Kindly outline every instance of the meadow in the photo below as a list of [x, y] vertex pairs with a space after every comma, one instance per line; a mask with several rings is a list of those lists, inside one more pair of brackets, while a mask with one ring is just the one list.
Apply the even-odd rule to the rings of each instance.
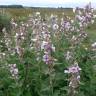
[[[22, 20], [26, 20], [26, 17], [30, 14], [34, 14], [36, 12], [40, 12], [43, 19], [45, 16], [45, 15], [49, 16], [52, 14], [59, 16], [58, 17], [58, 18], [62, 18], [64, 15], [68, 16], [72, 18], [74, 18], [74, 16], [73, 9], [71, 8], [18, 8], [20, 9], [16, 8], [12, 9], [13, 8], [7, 8], [3, 10], [7, 10], [5, 12], [9, 13], [10, 14], [11, 14], [12, 17], [19, 18], [17, 19], [24, 21]], [[93, 25], [89, 25], [92, 27], [87, 30], [87, 31], [90, 36], [91, 34], [91, 38], [95, 40], [96, 40], [95, 38], [96, 36], [96, 31], [95, 33], [96, 27], [95, 28], [96, 24], [95, 22]], [[95, 13], [96, 13], [95, 9], [94, 12]]]
[[0, 96], [96, 96], [96, 14], [95, 10], [91, 8], [90, 4], [87, 4], [84, 9], [78, 8], [74, 9], [68, 8], [21, 8], [6, 8], [0, 9]]

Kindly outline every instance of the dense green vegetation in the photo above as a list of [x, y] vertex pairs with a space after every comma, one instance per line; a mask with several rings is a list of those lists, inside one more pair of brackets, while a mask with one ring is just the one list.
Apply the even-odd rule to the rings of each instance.
[[[37, 48], [39, 44], [35, 45], [32, 41], [32, 40], [36, 34], [35, 34], [33, 29], [35, 29], [32, 25], [27, 27], [23, 30], [26, 24], [30, 24], [29, 23], [30, 18], [35, 18], [35, 11], [36, 12], [40, 12], [41, 14], [41, 21], [43, 18], [42, 22], [46, 23], [46, 19], [47, 17], [49, 21], [49, 16], [52, 14], [57, 16], [58, 20], [58, 24], [60, 24], [60, 21], [61, 17], [70, 16], [70, 18], [74, 18], [74, 14], [71, 9], [65, 9], [61, 8], [57, 9], [39, 8], [19, 8], [21, 9], [16, 8], [15, 9], [7, 8], [5, 9], [0, 9], [1, 10], [0, 17], [0, 33], [1, 33], [3, 28], [5, 27], [7, 29], [3, 32], [4, 33], [0, 35], [2, 38], [0, 38], [0, 96], [68, 96], [68, 78], [70, 75], [64, 73], [64, 70], [68, 68], [67, 67], [70, 62], [71, 61], [67, 62], [64, 57], [68, 49], [74, 51], [74, 58], [78, 63], [81, 69], [80, 76], [81, 74], [80, 87], [76, 89], [78, 90], [78, 95], [75, 96], [96, 96], [96, 52], [92, 51], [91, 48], [91, 44], [96, 41], [96, 22], [86, 27], [85, 30], [88, 35], [81, 43], [76, 45], [73, 50], [71, 47], [71, 39], [69, 42], [64, 33], [57, 34], [60, 32], [58, 32], [54, 35], [53, 31], [50, 27], [49, 29], [52, 34], [51, 35], [51, 39], [56, 48], [56, 52], [52, 52], [52, 56], [58, 60], [53, 63], [51, 73], [49, 70], [50, 66], [49, 66], [42, 61], [43, 51], [39, 51], [40, 58], [38, 62], [36, 59], [38, 55], [38, 48]], [[12, 76], [11, 77], [10, 68], [11, 64], [17, 64], [12, 67], [18, 68], [19, 71], [15, 70], [18, 74], [14, 74], [18, 77]], [[17, 32], [19, 35], [20, 27], [25, 33], [24, 36], [26, 36], [22, 40], [23, 34], [22, 36], [16, 39], [16, 35], [18, 37]], [[10, 24], [10, 22], [13, 17], [14, 21], [18, 24], [15, 27]], [[18, 54], [18, 52], [16, 52], [16, 47], [17, 47], [19, 46], [23, 49], [19, 51], [23, 54]], [[30, 13], [34, 17], [29, 17]], [[36, 26], [37, 31], [38, 30], [39, 30], [38, 26]], [[74, 35], [78, 35], [78, 33], [74, 33]], [[37, 49], [36, 51], [34, 47], [34, 45]], [[30, 47], [30, 46], [32, 42], [32, 47]], [[36, 19], [40, 20], [37, 17], [36, 18]], [[23, 27], [23, 23], [25, 24]], [[57, 37], [54, 36], [56, 35]], [[15, 45], [17, 44], [18, 46]], [[74, 95], [69, 95], [72, 96]]]

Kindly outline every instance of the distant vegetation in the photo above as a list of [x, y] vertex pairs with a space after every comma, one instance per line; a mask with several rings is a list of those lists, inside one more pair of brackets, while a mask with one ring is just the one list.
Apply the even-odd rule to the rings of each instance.
[[0, 8], [23, 8], [23, 6], [21, 5], [0, 5]]
[[6, 14], [0, 14], [0, 32], [2, 32], [2, 30], [4, 27], [8, 30], [6, 31], [10, 31], [11, 27], [10, 21], [11, 19], [10, 15]]

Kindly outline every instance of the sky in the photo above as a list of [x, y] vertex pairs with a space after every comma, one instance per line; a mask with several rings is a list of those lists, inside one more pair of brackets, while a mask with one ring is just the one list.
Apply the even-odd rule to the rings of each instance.
[[13, 5], [17, 4], [25, 6], [39, 7], [73, 7], [74, 8], [78, 6], [79, 7], [84, 7], [87, 3], [91, 2], [93, 8], [96, 8], [96, 0], [0, 0], [0, 5], [8, 5], [15, 4]]

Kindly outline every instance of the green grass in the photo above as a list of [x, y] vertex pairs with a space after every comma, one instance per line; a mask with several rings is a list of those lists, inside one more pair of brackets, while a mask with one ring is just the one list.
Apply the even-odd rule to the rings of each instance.
[[95, 19], [95, 23], [91, 25], [87, 28], [86, 32], [88, 32], [88, 34], [93, 41], [96, 41], [96, 21]]
[[93, 41], [96, 41], [96, 30], [87, 30], [88, 34]]

